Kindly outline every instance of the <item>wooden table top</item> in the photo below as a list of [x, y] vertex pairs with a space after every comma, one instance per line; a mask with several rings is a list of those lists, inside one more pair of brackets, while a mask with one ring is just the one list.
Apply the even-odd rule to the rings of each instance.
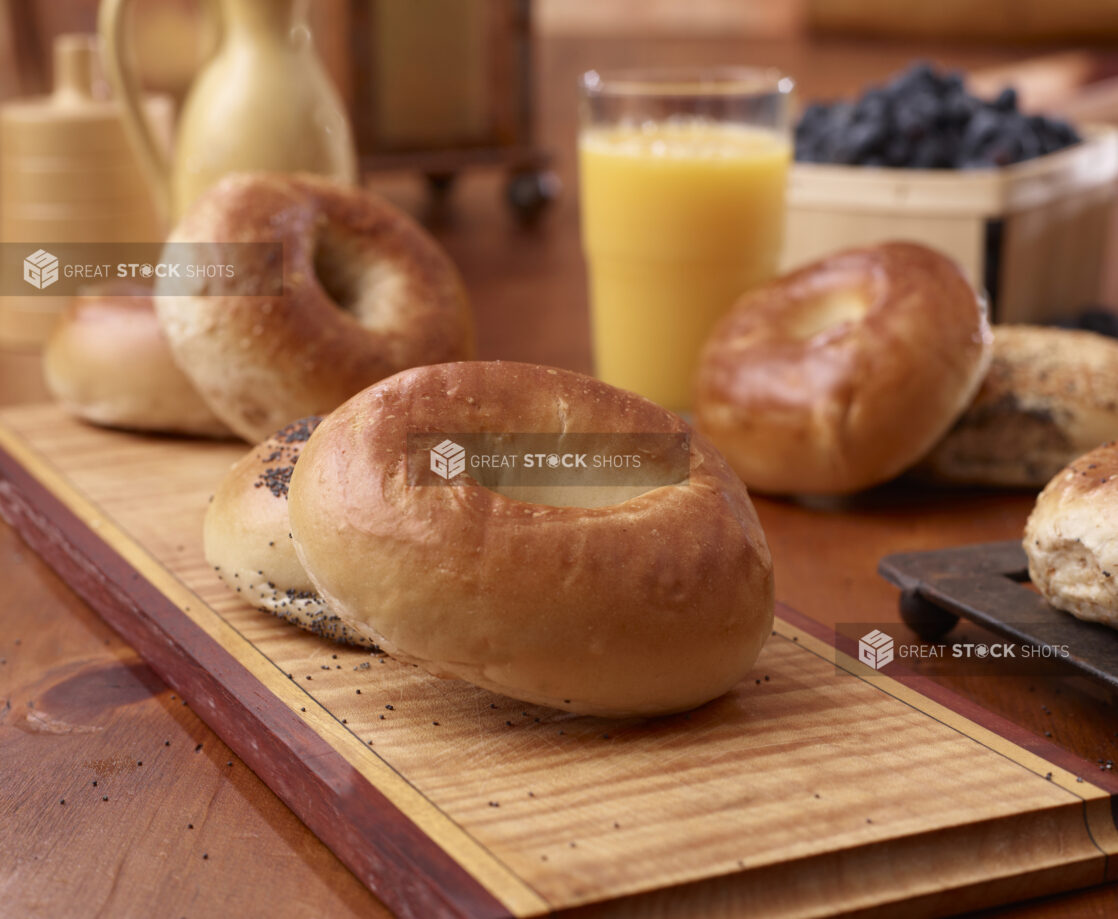
[[[387, 911], [355, 878], [101, 620], [42, 564], [6, 525], [0, 525], [0, 576], [8, 588], [0, 597], [0, 737], [4, 781], [0, 783], [0, 910], [13, 916], [205, 916], [213, 914], [387, 916]], [[414, 179], [377, 180], [376, 187], [430, 224], [463, 271], [478, 316], [480, 356], [534, 361], [588, 371], [590, 364], [584, 270], [579, 252], [573, 162], [575, 74], [592, 66], [716, 62], [776, 65], [797, 76], [805, 98], [841, 94], [897, 69], [919, 52], [963, 68], [999, 64], [1022, 57], [1021, 51], [931, 49], [841, 42], [641, 41], [551, 39], [539, 44], [540, 139], [555, 151], [566, 194], [543, 222], [528, 231], [516, 227], [501, 202], [501, 176], [465, 175], [449, 205], [433, 212]], [[893, 487], [830, 508], [758, 499], [758, 508], [774, 552], [778, 597], [820, 622], [896, 620], [896, 592], [874, 574], [878, 557], [889, 552], [1018, 537], [1032, 496], [925, 492]], [[969, 675], [960, 671], [942, 680], [987, 708], [1091, 761], [1114, 759], [1118, 724], [1111, 699], [1087, 682]], [[1118, 884], [989, 912], [1014, 917], [1105, 917], [1118, 913]], [[34, 353], [0, 353], [0, 405], [45, 399]], [[128, 770], [128, 778], [91, 791], [83, 778], [91, 764], [110, 776]], [[66, 807], [64, 799], [103, 793], [102, 809]], [[152, 768], [131, 768], [148, 757]]]

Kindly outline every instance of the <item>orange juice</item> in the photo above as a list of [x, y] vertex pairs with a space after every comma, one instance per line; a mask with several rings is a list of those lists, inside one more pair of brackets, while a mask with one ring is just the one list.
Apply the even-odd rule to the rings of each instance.
[[786, 136], [775, 131], [732, 123], [687, 119], [628, 126], [585, 128], [580, 137], [580, 164], [582, 237], [589, 264], [592, 324], [597, 375], [608, 383], [633, 390], [676, 411], [688, 410], [698, 354], [714, 323], [745, 290], [775, 275], [782, 244], [785, 184], [791, 148]]

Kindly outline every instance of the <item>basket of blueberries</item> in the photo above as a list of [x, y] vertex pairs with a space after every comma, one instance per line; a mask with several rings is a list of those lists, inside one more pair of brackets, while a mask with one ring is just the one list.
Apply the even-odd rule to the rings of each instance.
[[795, 131], [795, 164], [789, 180], [785, 263], [788, 268], [841, 248], [901, 237], [927, 243], [956, 258], [977, 286], [985, 287], [996, 322], [1057, 321], [1099, 300], [1107, 230], [1118, 177], [1118, 131], [1110, 127], [1074, 126], [1062, 120], [1021, 111], [1015, 90], [1010, 87], [986, 100], [970, 94], [961, 75], [920, 63], [853, 100], [810, 104], [804, 109]]

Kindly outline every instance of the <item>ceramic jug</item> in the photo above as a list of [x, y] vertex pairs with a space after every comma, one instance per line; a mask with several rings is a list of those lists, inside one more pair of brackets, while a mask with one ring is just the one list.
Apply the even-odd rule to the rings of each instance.
[[180, 216], [193, 200], [228, 172], [254, 170], [315, 172], [346, 182], [356, 182], [356, 160], [352, 133], [342, 101], [317, 56], [307, 22], [304, 0], [218, 0], [221, 38], [215, 54], [197, 76], [184, 102], [175, 148], [169, 161], [162, 153], [142, 112], [137, 82], [129, 63], [126, 25], [132, 0], [102, 0], [98, 19], [108, 77], [125, 108], [127, 130], [153, 184], [158, 201], [172, 220]]
[[[0, 243], [27, 243], [26, 253], [55, 244], [157, 242], [166, 234], [124, 127], [121, 106], [111, 98], [101, 73], [96, 36], [67, 34], [56, 37], [53, 45], [54, 85], [49, 95], [5, 101], [0, 107]], [[44, 341], [69, 297], [37, 294], [0, 297], [0, 346], [34, 346]], [[169, 96], [149, 96], [142, 102], [159, 150], [169, 149], [173, 107]]]

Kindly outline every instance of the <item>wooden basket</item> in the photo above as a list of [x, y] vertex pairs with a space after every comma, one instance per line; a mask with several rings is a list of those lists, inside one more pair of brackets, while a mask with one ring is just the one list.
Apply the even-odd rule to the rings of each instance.
[[1053, 321], [1099, 302], [1110, 213], [1118, 186], [1118, 128], [1092, 127], [1084, 130], [1085, 142], [1065, 150], [1001, 169], [959, 171], [894, 169], [797, 163], [790, 172], [784, 268], [793, 267], [839, 249], [896, 238], [923, 242], [957, 259], [973, 283], [988, 290], [994, 321], [1010, 323]]

